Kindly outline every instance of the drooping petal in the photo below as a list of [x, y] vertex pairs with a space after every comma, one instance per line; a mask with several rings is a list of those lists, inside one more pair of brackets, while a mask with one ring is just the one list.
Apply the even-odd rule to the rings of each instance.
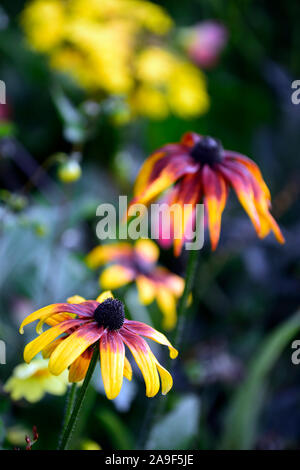
[[87, 255], [86, 260], [87, 265], [91, 268], [94, 269], [109, 262], [118, 260], [119, 261], [128, 259], [132, 256], [133, 248], [131, 244], [126, 242], [118, 242], [120, 243], [115, 243], [97, 246]]
[[82, 322], [81, 320], [68, 320], [61, 323], [54, 327], [50, 328], [32, 341], [25, 346], [24, 353], [24, 358], [25, 362], [29, 363], [32, 359], [35, 356], [60, 335], [69, 329], [74, 327], [78, 327]]
[[91, 322], [77, 330], [65, 339], [54, 351], [51, 355], [49, 362], [49, 370], [54, 375], [58, 375], [75, 361], [85, 350], [99, 339], [103, 333], [103, 327], [99, 327], [96, 322]]
[[144, 336], [157, 342], [163, 345], [168, 346], [171, 359], [175, 359], [178, 355], [178, 352], [172, 345], [168, 340], [165, 335], [164, 335], [148, 325], [141, 322], [129, 320], [125, 319], [123, 327], [132, 332], [136, 334]]
[[144, 305], [148, 305], [154, 301], [156, 290], [156, 286], [154, 282], [150, 279], [147, 277], [143, 275], [138, 275], [136, 279], [136, 283], [140, 302]]
[[158, 362], [156, 358], [155, 357], [155, 362], [160, 376], [161, 382], [162, 394], [164, 395], [168, 393], [169, 392], [173, 385], [173, 380], [171, 374]]
[[93, 351], [93, 350], [89, 348], [83, 352], [71, 365], [69, 369], [69, 382], [74, 383], [82, 381], [85, 377], [92, 357]]
[[260, 224], [259, 216], [257, 212], [254, 200], [254, 196], [251, 178], [249, 176], [249, 171], [247, 175], [246, 167], [243, 172], [240, 167], [239, 169], [231, 163], [227, 161], [223, 163], [218, 165], [219, 170], [227, 181], [234, 189], [241, 204], [247, 213], [251, 220], [254, 226], [257, 233], [259, 234], [261, 229]]
[[160, 284], [157, 290], [156, 297], [157, 302], [159, 307], [163, 314], [163, 327], [168, 330], [173, 329], [176, 324], [177, 317], [176, 310], [176, 305], [175, 298], [172, 292], [167, 288]]
[[100, 341], [100, 348], [101, 370], [104, 387], [106, 394], [109, 399], [114, 399], [120, 392], [123, 382], [124, 366], [125, 348], [120, 334], [116, 331], [111, 331], [105, 330]]
[[252, 175], [259, 185], [264, 193], [266, 197], [270, 202], [271, 198], [271, 197], [269, 189], [266, 184], [259, 168], [255, 162], [249, 158], [243, 155], [236, 152], [230, 151], [225, 150], [224, 153], [226, 159], [231, 159], [245, 166]]
[[69, 319], [76, 318], [76, 314], [61, 312], [63, 313], [55, 314], [51, 316], [45, 320], [40, 320], [38, 324], [37, 325], [36, 330], [39, 334], [42, 332], [42, 328], [44, 324], [46, 324], [50, 326], [55, 326], [60, 323]]
[[259, 216], [261, 228], [259, 235], [261, 239], [262, 238], [266, 237], [272, 230], [278, 242], [282, 244], [286, 241], [285, 240], [282, 234], [278, 225], [275, 220], [272, 216], [269, 211], [270, 202], [266, 197], [262, 189], [258, 184], [256, 180], [253, 180], [253, 184], [255, 203], [256, 208]]
[[132, 368], [130, 363], [126, 357], [125, 355], [124, 360], [124, 369], [123, 374], [125, 378], [127, 378], [130, 382], [132, 379]]
[[196, 205], [200, 200], [202, 188], [201, 187], [201, 179], [200, 172], [195, 173], [197, 174], [185, 176], [179, 183], [178, 194], [176, 202], [180, 207], [180, 211], [175, 215], [174, 222], [174, 252], [175, 256], [179, 256], [181, 252], [185, 240], [191, 240], [193, 233], [193, 229]]
[[104, 302], [106, 300], [109, 298], [114, 298], [114, 297], [111, 291], [109, 290], [103, 292], [97, 297], [96, 301], [100, 303]]
[[152, 240], [148, 239], [141, 239], [136, 242], [134, 246], [134, 250], [138, 257], [144, 260], [148, 263], [156, 263], [159, 257], [159, 249], [158, 247]]
[[122, 287], [130, 282], [134, 279], [136, 274], [134, 270], [128, 267], [122, 265], [116, 264], [108, 267], [104, 269], [99, 278], [99, 283], [103, 289], [111, 289], [113, 290]]
[[52, 304], [44, 307], [34, 312], [25, 318], [22, 323], [19, 330], [22, 335], [24, 332], [24, 327], [29, 324], [37, 320], [44, 322], [50, 317], [55, 314], [62, 314], [69, 313], [77, 315], [81, 317], [89, 317], [93, 312], [93, 301], [87, 301], [79, 305], [73, 304], [64, 303]]
[[205, 165], [202, 172], [202, 176], [204, 199], [208, 216], [208, 223], [212, 249], [215, 250], [218, 244], [220, 236], [222, 213], [225, 207], [228, 193], [227, 189], [227, 185], [222, 175], [210, 168], [209, 165]]
[[137, 335], [124, 328], [120, 329], [120, 333], [125, 343], [129, 348], [135, 360], [143, 375], [146, 387], [146, 396], [151, 397], [155, 396], [159, 390], [160, 385], [159, 380], [155, 359], [146, 341], [141, 338]]

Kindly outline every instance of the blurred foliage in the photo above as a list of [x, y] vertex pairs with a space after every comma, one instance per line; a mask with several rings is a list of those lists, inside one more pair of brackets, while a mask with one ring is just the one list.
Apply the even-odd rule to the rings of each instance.
[[[16, 364], [22, 362], [23, 346], [35, 335], [30, 327], [22, 338], [17, 332], [21, 319], [35, 309], [49, 303], [62, 301], [76, 293], [94, 299], [99, 289], [97, 278], [84, 264], [84, 256], [98, 241], [95, 234], [96, 208], [101, 202], [116, 202], [119, 194], [131, 194], [133, 181], [142, 162], [150, 152], [166, 142], [178, 141], [182, 133], [188, 130], [219, 137], [225, 147], [246, 154], [259, 164], [273, 196], [273, 213], [280, 224], [287, 241], [285, 246], [278, 247], [272, 237], [262, 241], [257, 239], [253, 229], [232, 195], [224, 214], [220, 247], [212, 255], [208, 243], [200, 253], [199, 269], [182, 350], [173, 372], [174, 385], [164, 409], [155, 412], [156, 403], [144, 397], [144, 385], [138, 373], [114, 403], [104, 397], [99, 370], [97, 370], [72, 442], [72, 448], [80, 448], [90, 440], [106, 449], [136, 448], [142, 440], [150, 448], [244, 448], [277, 449], [300, 448], [300, 368], [291, 363], [291, 341], [299, 332], [299, 316], [294, 314], [300, 306], [300, 219], [299, 186], [300, 107], [291, 104], [291, 81], [300, 78], [299, 50], [300, 46], [299, 1], [279, 2], [251, 0], [192, 0], [185, 2], [163, 0], [154, 2], [165, 7], [178, 27], [187, 27], [208, 19], [218, 20], [228, 29], [228, 43], [214, 68], [205, 71], [210, 105], [208, 113], [188, 121], [172, 114], [159, 121], [142, 118], [127, 123], [125, 110], [116, 96], [105, 106], [87, 96], [80, 87], [50, 70], [46, 58], [28, 49], [20, 25], [20, 14], [26, 2], [2, 0], [0, 12], [0, 78], [7, 84], [7, 103], [0, 117], [0, 336], [7, 344], [7, 365], [0, 365], [0, 445], [6, 448], [25, 447], [25, 435], [36, 424], [40, 437], [33, 449], [55, 448], [63, 415], [64, 397], [47, 396], [34, 406], [24, 401], [12, 402], [2, 388]], [[160, 317], [154, 304], [148, 310], [138, 304], [135, 288], [117, 291], [119, 296], [126, 299], [129, 316], [161, 328]], [[75, 183], [67, 184], [58, 176], [60, 165], [75, 159], [83, 172]], [[171, 251], [163, 251], [160, 262], [176, 273], [183, 274], [186, 261], [186, 253], [174, 260]], [[151, 430], [146, 426], [150, 415]]]

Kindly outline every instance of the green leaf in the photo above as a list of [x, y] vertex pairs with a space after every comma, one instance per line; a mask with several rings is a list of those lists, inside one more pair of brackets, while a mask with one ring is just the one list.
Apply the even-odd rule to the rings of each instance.
[[268, 375], [284, 349], [300, 329], [300, 312], [298, 312], [270, 333], [261, 345], [260, 349], [250, 363], [247, 377], [235, 394], [229, 408], [225, 423], [225, 430], [223, 440], [220, 447], [223, 449], [236, 450], [252, 449], [255, 442], [255, 437], [258, 425], [258, 421], [263, 404]]
[[187, 449], [191, 445], [192, 439], [196, 437], [199, 425], [200, 411], [200, 399], [194, 395], [187, 395], [179, 401], [174, 409], [165, 416], [153, 427], [146, 446], [146, 449], [164, 449], [168, 450], [177, 449]]

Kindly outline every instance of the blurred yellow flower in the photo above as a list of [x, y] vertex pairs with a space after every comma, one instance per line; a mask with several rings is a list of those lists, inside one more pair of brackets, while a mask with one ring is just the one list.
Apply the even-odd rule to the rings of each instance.
[[9, 378], [4, 387], [4, 391], [10, 393], [12, 400], [17, 400], [24, 398], [29, 402], [33, 403], [42, 399], [46, 392], [55, 395], [62, 395], [66, 392], [68, 380], [68, 376], [66, 371], [59, 376], [55, 376], [50, 373], [48, 367], [48, 360], [41, 359], [37, 359], [28, 364], [20, 364], [14, 368], [12, 376]]
[[171, 18], [163, 8], [149, 1], [143, 0], [72, 0], [65, 2], [54, 0], [32, 0], [22, 13], [22, 24], [29, 43], [35, 50], [48, 54], [51, 66], [58, 71], [68, 74], [89, 93], [96, 93], [103, 98], [113, 95], [122, 96], [125, 103], [129, 105], [131, 116], [142, 115], [154, 119], [163, 119], [171, 112], [184, 118], [190, 118], [204, 113], [208, 107], [208, 98], [204, 76], [195, 66], [168, 49], [162, 39], [170, 30], [173, 25]]
[[36, 0], [27, 6], [23, 14], [22, 22], [27, 34], [28, 42], [37, 50], [43, 52], [49, 51], [54, 47], [58, 45], [63, 38], [64, 30], [63, 32], [65, 18], [64, 15], [64, 7], [61, 1], [57, 0]]

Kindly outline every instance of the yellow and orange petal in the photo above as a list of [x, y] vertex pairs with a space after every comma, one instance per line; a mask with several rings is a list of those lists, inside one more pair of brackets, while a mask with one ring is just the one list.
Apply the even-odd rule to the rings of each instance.
[[105, 391], [108, 398], [113, 399], [119, 394], [123, 383], [125, 350], [124, 345], [121, 337], [118, 332], [114, 331], [109, 332], [105, 331], [101, 337], [100, 348], [101, 372]]
[[202, 181], [203, 185], [204, 201], [208, 215], [208, 223], [212, 249], [215, 250], [218, 244], [220, 236], [222, 214], [226, 204], [228, 191], [226, 183], [222, 175], [214, 171], [207, 165], [206, 165], [202, 172]]

